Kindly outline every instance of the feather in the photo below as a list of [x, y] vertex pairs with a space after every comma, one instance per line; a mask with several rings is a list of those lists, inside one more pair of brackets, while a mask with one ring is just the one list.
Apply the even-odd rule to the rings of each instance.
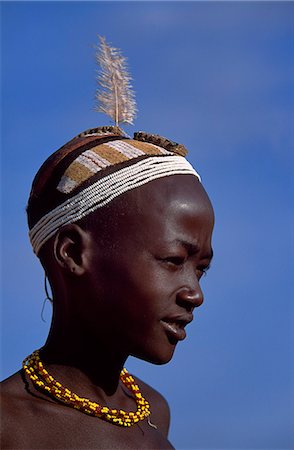
[[100, 68], [97, 78], [98, 86], [96, 94], [96, 98], [97, 104], [95, 108], [96, 111], [102, 112], [111, 117], [116, 126], [120, 123], [125, 123], [132, 124], [137, 112], [135, 98], [131, 83], [131, 77], [127, 69], [127, 59], [121, 54], [120, 50], [110, 46], [106, 43], [105, 38], [99, 36], [100, 41], [100, 45], [97, 50], [96, 55], [96, 60]]

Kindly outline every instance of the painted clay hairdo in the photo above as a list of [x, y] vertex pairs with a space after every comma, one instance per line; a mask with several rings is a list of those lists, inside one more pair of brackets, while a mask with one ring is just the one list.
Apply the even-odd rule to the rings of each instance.
[[188, 153], [184, 146], [157, 135], [140, 132], [136, 132], [133, 139], [129, 138], [118, 125], [122, 123], [133, 123], [137, 109], [126, 66], [126, 60], [117, 49], [107, 45], [104, 38], [100, 38], [100, 46], [96, 57], [101, 69], [98, 79], [100, 86], [96, 96], [98, 103], [96, 109], [109, 115], [115, 121], [115, 126], [107, 126], [89, 129], [79, 134], [49, 157], [42, 166], [34, 179], [27, 209], [29, 228], [29, 235], [34, 251], [37, 255], [44, 244], [64, 225], [76, 222], [110, 202], [121, 194], [159, 178], [179, 174], [192, 174], [200, 180], [200, 176], [184, 157]]

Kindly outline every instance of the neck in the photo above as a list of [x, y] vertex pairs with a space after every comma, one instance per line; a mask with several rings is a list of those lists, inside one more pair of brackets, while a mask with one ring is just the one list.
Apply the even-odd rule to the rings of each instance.
[[40, 354], [40, 356], [47, 368], [53, 370], [52, 374], [60, 378], [60, 382], [66, 386], [67, 382], [71, 387], [71, 389], [78, 389], [81, 384], [91, 390], [101, 389], [107, 395], [113, 395], [118, 389], [121, 371], [124, 365], [128, 355], [120, 351], [119, 346], [119, 342], [102, 332], [100, 338], [98, 331], [95, 335], [95, 340], [86, 330], [76, 326], [57, 326], [54, 320], [47, 340]]

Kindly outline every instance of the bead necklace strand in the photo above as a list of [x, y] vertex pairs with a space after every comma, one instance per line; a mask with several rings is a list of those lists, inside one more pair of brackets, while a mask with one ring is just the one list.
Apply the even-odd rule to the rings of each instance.
[[95, 416], [104, 420], [120, 426], [129, 427], [144, 419], [150, 415], [150, 405], [142, 395], [133, 377], [129, 374], [125, 368], [121, 371], [120, 378], [123, 384], [134, 394], [137, 407], [137, 412], [129, 412], [119, 409], [114, 409], [103, 406], [86, 398], [79, 396], [63, 386], [60, 382], [56, 381], [48, 372], [44, 367], [39, 355], [39, 350], [36, 350], [23, 361], [23, 369], [32, 381], [34, 385], [52, 396], [58, 400], [86, 414]]

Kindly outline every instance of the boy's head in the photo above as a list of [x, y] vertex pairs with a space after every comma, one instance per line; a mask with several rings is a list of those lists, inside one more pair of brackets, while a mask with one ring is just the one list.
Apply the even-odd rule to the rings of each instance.
[[128, 191], [150, 182], [155, 179], [176, 174], [193, 174], [200, 180], [199, 176], [183, 156], [187, 153], [185, 147], [156, 135], [149, 135], [143, 132], [135, 133], [134, 139], [127, 139], [118, 127], [103, 127], [85, 131], [66, 144], [48, 158], [42, 166], [34, 179], [27, 209], [31, 243], [37, 256], [43, 246], [64, 225], [77, 222], [110, 202], [115, 198]]
[[[75, 139], [53, 155], [40, 170], [34, 182], [28, 208], [28, 217], [34, 248], [41, 260], [50, 279], [56, 301], [55, 306], [63, 322], [72, 322], [78, 316], [81, 329], [93, 339], [99, 321], [99, 333], [120, 341], [130, 354], [157, 363], [167, 362], [171, 357], [177, 341], [185, 337], [184, 326], [193, 319], [192, 310], [203, 302], [203, 295], [198, 282], [212, 258], [211, 239], [214, 218], [211, 204], [197, 174], [182, 156], [176, 156], [171, 150], [173, 143], [165, 142], [166, 148], [146, 142], [123, 139], [119, 136], [95, 136], [89, 132], [89, 136]], [[107, 158], [119, 157], [118, 150], [122, 148], [125, 160], [110, 164], [93, 174], [95, 167], [89, 164], [106, 164], [108, 147], [110, 152], [116, 150]], [[63, 303], [66, 297], [71, 299], [70, 308]], [[137, 151], [140, 155], [132, 155], [132, 147]]]

